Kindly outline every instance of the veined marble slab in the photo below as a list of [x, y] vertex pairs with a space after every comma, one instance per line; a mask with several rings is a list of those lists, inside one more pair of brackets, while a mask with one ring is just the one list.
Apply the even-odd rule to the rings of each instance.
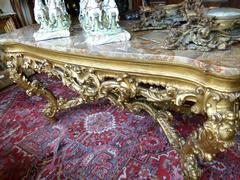
[[117, 58], [120, 61], [126, 59], [134, 61], [161, 63], [165, 62], [190, 66], [197, 68], [204, 71], [227, 76], [240, 75], [240, 44], [233, 46], [228, 50], [224, 51], [220, 51], [216, 50], [211, 52], [204, 52], [189, 50], [170, 50], [160, 49], [168, 32], [164, 31], [149, 31], [134, 33], [132, 33], [133, 37], [131, 41], [111, 43], [102, 45], [92, 46], [87, 44], [82, 31], [79, 25], [74, 25], [72, 29], [70, 37], [47, 40], [38, 42], [34, 40], [33, 35], [38, 29], [38, 26], [30, 26], [19, 29], [14, 32], [8, 34], [0, 35], [0, 45], [12, 42], [13, 43], [20, 43], [26, 45], [58, 51], [83, 55], [97, 56]]

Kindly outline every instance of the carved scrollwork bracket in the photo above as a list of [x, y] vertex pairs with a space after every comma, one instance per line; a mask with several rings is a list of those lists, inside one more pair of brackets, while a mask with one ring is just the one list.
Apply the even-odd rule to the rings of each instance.
[[[182, 163], [185, 170], [185, 175], [189, 177], [195, 177], [196, 180], [200, 176], [200, 172], [197, 168], [197, 159], [200, 159], [210, 161], [214, 158], [217, 153], [222, 152], [231, 147], [234, 143], [235, 137], [240, 128], [239, 109], [239, 101], [240, 93], [228, 93], [218, 92], [210, 89], [204, 88], [198, 88], [195, 92], [187, 93], [181, 93], [177, 96], [176, 100], [176, 104], [180, 105], [186, 100], [191, 100], [196, 103], [192, 106], [192, 111], [196, 113], [206, 113], [209, 119], [204, 123], [202, 127], [193, 132], [187, 139], [186, 143], [183, 147], [181, 151]], [[195, 163], [193, 163], [193, 159], [195, 159]]]

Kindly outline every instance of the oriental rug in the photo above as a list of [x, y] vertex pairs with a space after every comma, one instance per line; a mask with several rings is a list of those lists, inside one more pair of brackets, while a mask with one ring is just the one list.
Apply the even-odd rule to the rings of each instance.
[[[96, 180], [101, 179], [117, 179], [121, 180], [128, 179], [164, 179], [181, 180], [183, 179], [181, 167], [179, 161], [179, 157], [168, 142], [161, 128], [148, 114], [143, 112], [137, 113], [133, 113], [119, 109], [105, 100], [100, 100], [96, 102], [61, 111], [56, 115], [59, 121], [51, 125], [43, 115], [42, 111], [46, 104], [44, 99], [36, 96], [28, 97], [22, 89], [14, 85], [0, 92], [0, 179], [9, 180], [30, 179], [92, 179]], [[224, 153], [218, 154], [216, 160], [211, 163], [202, 162], [201, 166], [205, 170], [201, 179], [240, 179], [240, 134], [237, 138], [237, 142], [231, 149]], [[175, 125], [180, 133], [185, 137], [194, 129], [204, 122], [207, 118], [203, 115], [183, 114], [173, 112]], [[39, 79], [58, 96], [69, 98], [76, 96], [76, 94], [62, 85], [58, 79], [50, 79], [45, 75], [41, 74], [33, 77]]]

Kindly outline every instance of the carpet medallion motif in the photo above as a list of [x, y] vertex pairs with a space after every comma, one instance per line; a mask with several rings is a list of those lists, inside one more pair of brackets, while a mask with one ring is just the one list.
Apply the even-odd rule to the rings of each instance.
[[84, 126], [86, 130], [90, 133], [96, 133], [100, 134], [113, 129], [116, 128], [115, 118], [111, 113], [107, 112], [100, 112], [98, 113], [97, 113], [90, 115], [85, 118], [85, 121]]
[[[113, 179], [120, 180], [131, 179], [157, 179], [182, 180], [183, 177], [178, 155], [169, 144], [160, 126], [146, 113], [142, 112], [134, 114], [125, 110], [121, 110], [104, 100], [99, 101], [62, 111], [57, 114], [58, 122], [54, 124], [50, 124], [41, 112], [47, 103], [43, 98], [35, 96], [29, 97], [18, 87], [15, 85], [0, 92], [0, 179], [8, 180], [31, 179], [106, 179], [106, 180]], [[217, 156], [216, 160], [210, 163], [206, 162], [201, 163], [204, 170], [203, 175], [201, 179], [240, 179], [240, 134], [237, 138], [237, 143], [228, 151]], [[205, 121], [206, 117], [199, 115], [184, 115], [177, 113], [173, 113], [175, 125], [179, 132], [185, 137], [194, 129]], [[77, 95], [66, 87], [62, 86], [58, 79], [50, 79], [44, 75], [38, 75], [34, 77], [42, 80], [48, 88], [54, 91], [54, 93], [65, 98], [69, 98]]]

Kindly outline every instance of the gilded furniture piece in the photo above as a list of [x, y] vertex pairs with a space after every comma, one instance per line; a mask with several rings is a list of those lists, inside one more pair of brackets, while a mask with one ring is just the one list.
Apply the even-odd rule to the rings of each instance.
[[[160, 49], [162, 43], [162, 37], [166, 37], [166, 31], [159, 31], [135, 33], [133, 41], [115, 43], [98, 46], [87, 46], [84, 40], [83, 35], [78, 26], [73, 26], [74, 36], [60, 39], [37, 42], [32, 38], [33, 34], [38, 28], [34, 26], [21, 29], [13, 33], [0, 36], [0, 45], [4, 55], [11, 79], [26, 90], [28, 95], [37, 95], [45, 97], [49, 103], [44, 112], [51, 122], [55, 122], [55, 115], [59, 111], [102, 98], [108, 98], [111, 102], [120, 107], [135, 111], [145, 110], [149, 113], [163, 129], [169, 141], [181, 157], [182, 168], [186, 179], [199, 179], [202, 170], [198, 167], [198, 160], [212, 161], [216, 154], [226, 150], [234, 144], [234, 139], [240, 127], [240, 110], [239, 106], [240, 100], [240, 45], [233, 46], [231, 50], [210, 52], [171, 50]], [[172, 109], [185, 112], [190, 110], [195, 113], [205, 113], [209, 119], [186, 139], [182, 138], [172, 125], [173, 117], [171, 113]], [[44, 72], [51, 76], [56, 76], [62, 80], [63, 84], [77, 92], [80, 96], [70, 99], [66, 99], [56, 96], [37, 80], [30, 81], [23, 75], [23, 69], [31, 69], [39, 73]]]
[[[240, 4], [238, 0], [204, 0], [204, 5], [206, 5], [208, 7], [229, 7], [240, 8]], [[150, 0], [150, 3], [154, 3], [155, 4], [156, 2], [159, 3], [174, 4], [177, 4], [183, 2], [183, 0]], [[142, 0], [132, 0], [133, 8], [133, 9], [140, 8], [138, 7], [142, 6]]]
[[[12, 82], [13, 81], [9, 80], [8, 76], [8, 72], [6, 66], [3, 62], [0, 61], [0, 90], [12, 84]], [[0, 59], [2, 59], [2, 53], [0, 53]]]

